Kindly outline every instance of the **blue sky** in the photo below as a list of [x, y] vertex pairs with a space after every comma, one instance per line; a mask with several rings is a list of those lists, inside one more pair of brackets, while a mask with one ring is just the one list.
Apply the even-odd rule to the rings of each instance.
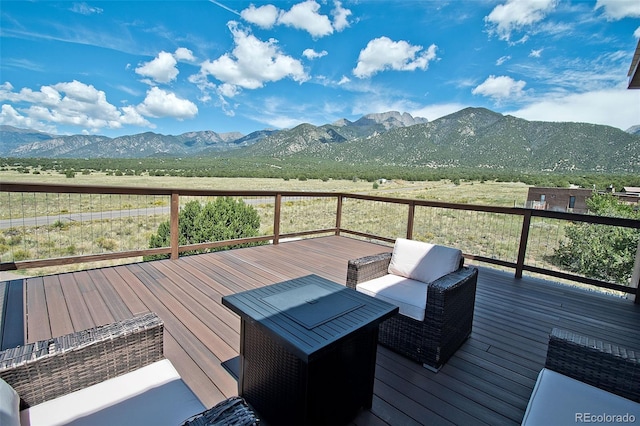
[[640, 90], [627, 90], [627, 74], [640, 33], [640, 0], [461, 0], [441, 1], [323, 0], [258, 2], [232, 1], [128, 1], [84, 2], [3, 0], [0, 6], [0, 124], [63, 134], [87, 133], [114, 136], [150, 131], [172, 135], [199, 130], [248, 133], [265, 128], [289, 128], [305, 122], [320, 125], [344, 118], [355, 120], [365, 114], [396, 110], [433, 120], [469, 106], [482, 107], [530, 120], [587, 122], [614, 126], [624, 130], [640, 123]]

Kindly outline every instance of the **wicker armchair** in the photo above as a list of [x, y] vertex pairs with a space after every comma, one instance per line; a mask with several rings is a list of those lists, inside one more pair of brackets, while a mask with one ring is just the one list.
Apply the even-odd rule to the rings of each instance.
[[[436, 371], [447, 361], [471, 334], [478, 272], [476, 267], [464, 267], [462, 258], [458, 269], [428, 284], [424, 321], [419, 321], [399, 313], [382, 323], [379, 328], [379, 343], [409, 358], [422, 363], [426, 367]], [[392, 253], [382, 253], [349, 261], [347, 271], [347, 286], [354, 289], [359, 284], [388, 274], [388, 268], [392, 257]]]
[[564, 330], [555, 328], [550, 335], [545, 367], [572, 378], [640, 403], [640, 353], [612, 344]]
[[[14, 414], [28, 421], [39, 423], [33, 418], [46, 418], [47, 423], [55, 423], [59, 414], [63, 419], [72, 418], [76, 424], [120, 424], [124, 420], [133, 424], [137, 418], [144, 418], [157, 425], [152, 418], [164, 415], [159, 422], [167, 424], [216, 424], [255, 425], [258, 421], [243, 399], [235, 397], [207, 410], [182, 381], [173, 367], [163, 354], [163, 323], [153, 312], [125, 320], [51, 339], [0, 351], [0, 380], [3, 393], [8, 388], [20, 401], [20, 414], [16, 401]], [[7, 413], [6, 401], [0, 398], [0, 424], [12, 424]], [[121, 399], [133, 384], [140, 387], [142, 393], [133, 393], [129, 401]], [[84, 406], [96, 400], [100, 412]], [[104, 390], [115, 389], [115, 405], [111, 405], [112, 397]], [[121, 380], [117, 384], [104, 387], [110, 380]], [[100, 390], [93, 391], [97, 386], [103, 386]], [[150, 383], [140, 383], [150, 378]], [[206, 418], [209, 423], [201, 423]], [[65, 411], [70, 406], [74, 409]]]
[[163, 323], [155, 314], [149, 313], [126, 320], [14, 348], [0, 352], [0, 377], [13, 387], [20, 397], [22, 408], [27, 408], [124, 374], [163, 359]]
[[554, 328], [550, 334], [545, 367], [540, 371], [521, 424], [526, 426], [535, 425], [587, 423], [634, 423], [640, 416], [640, 354], [616, 345], [561, 329]]

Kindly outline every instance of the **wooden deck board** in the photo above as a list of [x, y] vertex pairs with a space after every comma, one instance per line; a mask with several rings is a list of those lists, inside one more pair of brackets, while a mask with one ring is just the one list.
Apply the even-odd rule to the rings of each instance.
[[[75, 274], [67, 273], [59, 275], [62, 290], [65, 296], [66, 303], [69, 310], [69, 314], [75, 331], [79, 331], [96, 326], [96, 325], [92, 317], [88, 306], [81, 292], [81, 287], [76, 283]], [[30, 285], [30, 279], [28, 282], [28, 288]], [[30, 307], [30, 303], [26, 306]]]
[[66, 303], [59, 278], [57, 275], [53, 275], [43, 277], [43, 285], [50, 318], [51, 330], [52, 335], [56, 336], [68, 334], [74, 332], [70, 315]]
[[[207, 407], [237, 393], [237, 381], [222, 364], [238, 355], [240, 319], [221, 304], [222, 296], [313, 273], [344, 285], [348, 259], [392, 250], [390, 246], [369, 243], [352, 238], [331, 236], [180, 258], [176, 261], [167, 260], [25, 279], [25, 336], [27, 342], [49, 338], [71, 329], [77, 331], [127, 316], [150, 311], [156, 312], [165, 323], [165, 355]], [[354, 421], [354, 425], [413, 424], [519, 424], [539, 371], [544, 364], [548, 335], [553, 327], [561, 327], [618, 343], [633, 349], [640, 349], [640, 333], [636, 330], [640, 319], [640, 307], [628, 301], [585, 291], [534, 278], [514, 279], [512, 273], [482, 267], [479, 276], [473, 332], [470, 338], [437, 375], [383, 347], [379, 347], [372, 411], [363, 411]]]
[[132, 317], [132, 313], [114, 286], [113, 286], [105, 275], [104, 269], [96, 269], [87, 271], [90, 278], [94, 284], [96, 290], [100, 295], [111, 315], [116, 321]]
[[26, 329], [25, 342], [29, 343], [51, 338], [51, 329], [49, 313], [45, 295], [44, 282], [43, 277], [35, 277], [27, 281], [26, 290], [25, 310], [26, 316]]
[[114, 268], [104, 268], [102, 271], [108, 281], [115, 284], [112, 285], [113, 289], [117, 292], [121, 299], [126, 305], [132, 315], [136, 315], [148, 312], [149, 310], [131, 288], [128, 283], [124, 282], [122, 278]]
[[98, 291], [96, 287], [96, 284], [87, 271], [80, 271], [73, 274], [93, 321], [97, 326], [111, 323], [116, 320], [110, 311], [107, 304]]

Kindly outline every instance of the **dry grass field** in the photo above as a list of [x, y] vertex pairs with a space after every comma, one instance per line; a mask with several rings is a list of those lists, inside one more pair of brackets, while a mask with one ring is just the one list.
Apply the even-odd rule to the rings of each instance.
[[164, 177], [146, 176], [108, 176], [103, 173], [77, 174], [75, 178], [67, 178], [62, 174], [50, 172], [39, 174], [30, 174], [13, 171], [0, 171], [0, 185], [5, 182], [40, 183], [68, 185], [96, 185], [171, 188], [195, 188], [225, 190], [263, 190], [349, 192], [373, 194], [393, 197], [412, 198], [459, 203], [503, 206], [510, 207], [524, 204], [529, 186], [522, 183], [486, 181], [481, 183], [462, 181], [460, 185], [455, 185], [448, 180], [429, 182], [390, 181], [379, 185], [375, 190], [372, 183], [367, 181], [337, 180], [330, 179], [326, 181], [317, 179], [301, 180], [292, 180], [257, 178], [215, 178], [199, 177], [193, 178], [164, 176]]
[[[11, 223], [0, 231], [0, 247], [2, 261], [21, 260], [143, 249], [148, 247], [149, 237], [156, 232], [160, 223], [168, 219], [169, 197], [71, 194], [21, 194], [0, 192], [0, 220]], [[140, 176], [108, 176], [102, 173], [78, 174], [72, 179], [56, 173], [29, 174], [3, 170], [0, 174], [0, 184], [8, 182], [139, 187], [194, 188], [225, 190], [260, 190], [345, 192], [458, 203], [512, 207], [524, 205], [528, 186], [521, 183], [487, 182], [462, 182], [456, 186], [450, 181], [426, 182], [391, 181], [379, 184], [360, 180], [294, 180], [238, 178], [196, 178]], [[420, 209], [416, 213], [415, 238], [442, 243], [462, 245], [461, 249], [484, 253], [489, 250], [492, 256], [512, 256], [514, 240], [519, 234], [519, 224], [512, 221], [505, 227], [503, 219], [480, 214], [470, 217], [468, 212], [439, 212], [435, 209]], [[406, 208], [402, 206], [351, 200], [344, 205], [343, 224], [349, 228], [393, 238], [404, 234]], [[284, 201], [282, 208], [280, 228], [281, 233], [330, 228], [335, 225], [336, 201], [309, 197], [301, 197]], [[257, 197], [244, 200], [254, 205], [261, 218], [260, 235], [273, 234], [273, 204]], [[135, 258], [107, 262], [32, 269], [19, 272], [31, 275], [40, 275], [141, 260]], [[45, 223], [27, 224], [27, 218], [48, 218]], [[458, 224], [475, 220], [476, 226], [462, 228]], [[181, 197], [182, 206], [189, 201], [190, 197]], [[489, 237], [500, 229], [498, 239]], [[125, 214], [133, 210], [137, 211], [132, 215]]]

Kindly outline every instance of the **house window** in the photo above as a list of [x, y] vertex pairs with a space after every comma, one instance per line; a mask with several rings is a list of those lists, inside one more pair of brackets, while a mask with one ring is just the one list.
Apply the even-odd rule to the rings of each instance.
[[547, 197], [543, 194], [541, 195], [540, 196], [540, 202], [544, 203], [546, 198]]
[[572, 209], [575, 207], [576, 196], [570, 196], [569, 204], [569, 208]]

